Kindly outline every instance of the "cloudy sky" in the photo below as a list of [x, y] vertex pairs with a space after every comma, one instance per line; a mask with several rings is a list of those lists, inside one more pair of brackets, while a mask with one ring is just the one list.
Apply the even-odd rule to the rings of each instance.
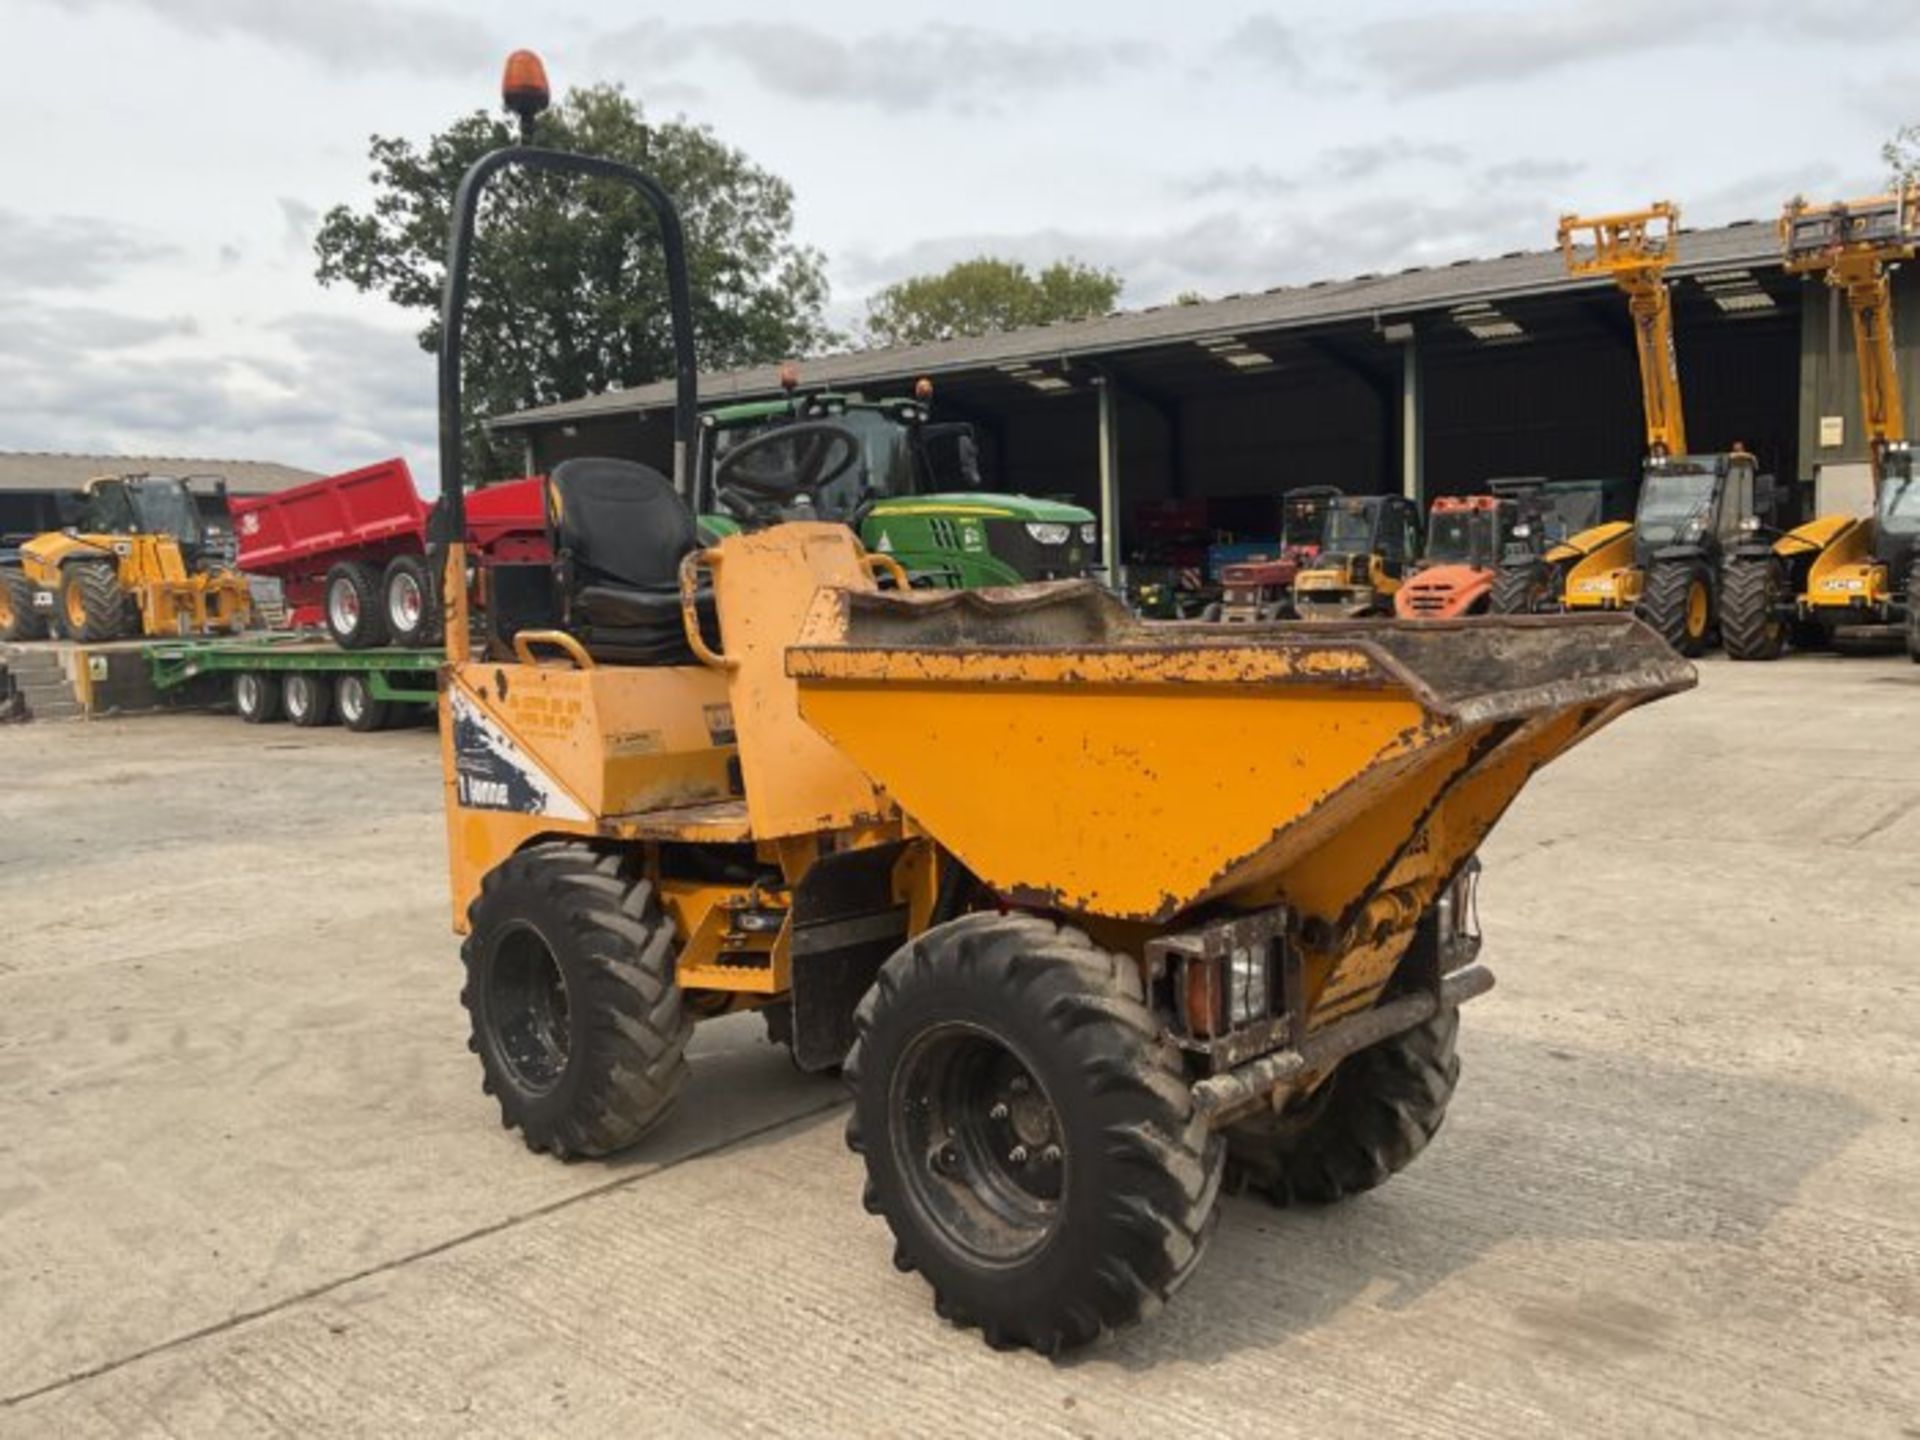
[[1102, 4], [817, 0], [802, 9], [719, 1], [641, 8], [533, 0], [0, 0], [9, 74], [0, 108], [0, 448], [263, 458], [333, 470], [397, 452], [432, 470], [432, 365], [411, 338], [419, 319], [312, 280], [311, 225], [329, 205], [367, 200], [366, 138], [375, 132], [424, 137], [456, 114], [493, 101], [503, 52], [523, 44], [543, 51], [555, 84], [619, 80], [659, 113], [696, 118], [795, 185], [800, 237], [828, 255], [836, 322], [849, 323], [879, 284], [986, 250], [1038, 262], [1069, 253], [1122, 272], [1125, 304], [1155, 304], [1186, 288], [1217, 294], [1544, 245], [1560, 211], [1678, 200], [1690, 224], [1772, 216], [1792, 192], [1839, 197], [1880, 183], [1879, 143], [1920, 114], [1909, 57], [1920, 34], [1920, 6], [1849, 0], [1351, 0], [1337, 6], [1103, 0]]

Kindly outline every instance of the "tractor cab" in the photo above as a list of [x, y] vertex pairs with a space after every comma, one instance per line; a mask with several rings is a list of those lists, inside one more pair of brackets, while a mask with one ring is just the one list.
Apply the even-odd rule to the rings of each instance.
[[1736, 540], [1751, 520], [1762, 524], [1771, 515], [1770, 478], [1756, 476], [1753, 456], [1741, 449], [1729, 453], [1651, 458], [1646, 466], [1635, 522], [1635, 563], [1644, 570], [1660, 552], [1678, 547], [1695, 547], [1716, 554], [1722, 544]]
[[1518, 507], [1514, 501], [1486, 494], [1460, 497], [1440, 497], [1434, 501], [1429, 518], [1424, 555], [1416, 568], [1422, 570], [1440, 566], [1463, 566], [1476, 569], [1491, 569], [1500, 557], [1518, 519]]
[[1913, 450], [1908, 442], [1889, 442], [1880, 455], [1880, 477], [1875, 506], [1875, 559], [1893, 571], [1903, 572], [1920, 557], [1920, 474], [1916, 474]]
[[1401, 495], [1343, 496], [1328, 502], [1319, 552], [1310, 568], [1302, 570], [1294, 585], [1295, 607], [1304, 619], [1332, 619], [1391, 613], [1393, 598], [1422, 552], [1421, 516], [1412, 501]]
[[1093, 514], [1077, 505], [986, 491], [982, 477], [978, 437], [970, 423], [932, 421], [930, 383], [921, 380], [912, 399], [872, 399], [831, 392], [801, 393], [783, 376], [789, 392], [778, 400], [723, 407], [701, 415], [695, 495], [709, 535], [758, 530], [787, 519], [825, 520], [850, 525], [870, 549], [896, 557], [920, 587], [965, 588], [1085, 575], [1099, 560], [1099, 532]]
[[184, 480], [167, 476], [133, 475], [97, 478], [87, 483], [73, 529], [80, 534], [169, 536], [179, 543], [189, 564], [206, 541], [206, 529], [198, 505]]

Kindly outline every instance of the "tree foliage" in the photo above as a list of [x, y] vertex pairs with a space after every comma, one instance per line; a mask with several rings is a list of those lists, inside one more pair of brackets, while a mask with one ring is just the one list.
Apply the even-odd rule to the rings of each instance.
[[[512, 171], [496, 177], [483, 201], [473, 259], [464, 362], [468, 433], [488, 473], [505, 473], [518, 456], [492, 454], [478, 421], [525, 407], [653, 381], [673, 374], [664, 261], [652, 212], [639, 195], [618, 184]], [[805, 353], [832, 339], [822, 321], [827, 285], [820, 253], [793, 242], [792, 189], [701, 126], [682, 121], [648, 125], [638, 104], [616, 85], [576, 88], [539, 122], [538, 144], [631, 162], [657, 179], [675, 200], [686, 233], [698, 359], [703, 368], [728, 368]], [[418, 337], [424, 349], [436, 350], [448, 223], [457, 181], [474, 159], [512, 140], [511, 121], [476, 111], [417, 146], [405, 138], [374, 136], [369, 147], [375, 196], [365, 211], [337, 205], [324, 216], [315, 240], [320, 282], [348, 284], [429, 316]]]
[[1895, 187], [1920, 181], [1920, 122], [1901, 127], [1882, 148], [1882, 158], [1890, 172], [1890, 183]]
[[876, 343], [890, 345], [921, 343], [984, 334], [1103, 314], [1112, 310], [1124, 283], [1116, 273], [1068, 258], [1034, 272], [1023, 264], [984, 256], [958, 263], [938, 274], [910, 278], [886, 287], [869, 301], [866, 319], [867, 334]]

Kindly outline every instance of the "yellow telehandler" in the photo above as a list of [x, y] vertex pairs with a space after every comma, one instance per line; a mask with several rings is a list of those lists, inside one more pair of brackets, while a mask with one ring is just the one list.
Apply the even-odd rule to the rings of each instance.
[[1629, 610], [1637, 613], [1684, 656], [1701, 654], [1720, 625], [1720, 560], [1758, 516], [1771, 514], [1772, 481], [1756, 472], [1755, 457], [1736, 441], [1728, 452], [1693, 454], [1688, 449], [1666, 271], [1677, 256], [1679, 209], [1667, 201], [1642, 210], [1587, 217], [1565, 216], [1557, 236], [1570, 276], [1610, 276], [1628, 297], [1640, 374], [1647, 449], [1634, 521], [1611, 521], [1577, 533], [1548, 550], [1535, 572], [1543, 581], [1523, 604], [1530, 610]]
[[[566, 1158], [606, 1155], [645, 1137], [688, 1085], [685, 1045], [696, 1022], [758, 1009], [804, 1070], [843, 1069], [854, 1096], [847, 1141], [866, 1164], [865, 1204], [894, 1230], [896, 1265], [927, 1277], [939, 1313], [1001, 1345], [1058, 1352], [1130, 1323], [1177, 1290], [1203, 1254], [1228, 1177], [1281, 1201], [1331, 1202], [1379, 1184], [1414, 1158], [1441, 1124], [1458, 1075], [1457, 1007], [1490, 986], [1475, 921], [1476, 850], [1537, 768], [1635, 706], [1693, 685], [1693, 669], [1631, 616], [1323, 625], [1145, 623], [1088, 579], [979, 591], [914, 591], [891, 556], [866, 552], [847, 526], [791, 521], [702, 548], [686, 489], [697, 415], [687, 263], [676, 209], [654, 180], [627, 165], [530, 143], [547, 88], [536, 59], [510, 60], [506, 90], [524, 138], [476, 162], [455, 197], [439, 360], [448, 655], [440, 688], [453, 926], [464, 935], [465, 1003], [485, 1088], [530, 1148]], [[548, 477], [555, 565], [494, 578], [523, 597], [548, 586], [552, 619], [475, 642], [468, 630], [459, 358], [476, 212], [487, 183], [506, 169], [543, 171], [636, 190], [658, 218], [676, 357], [675, 480], [626, 459], [568, 459]]]
[[1920, 252], [1920, 182], [1890, 194], [1815, 208], [1799, 197], [1788, 204], [1780, 222], [1785, 267], [1791, 274], [1820, 275], [1846, 298], [1852, 325], [1873, 484], [1871, 512], [1865, 516], [1832, 511], [1822, 502], [1820, 516], [1777, 537], [1756, 530], [1730, 555], [1726, 569], [1723, 633], [1728, 654], [1735, 659], [1771, 660], [1780, 656], [1791, 634], [1826, 639], [1901, 635], [1910, 658], [1920, 664], [1920, 483], [1906, 429], [1895, 355], [1891, 271]]
[[245, 578], [211, 547], [194, 497], [183, 479], [143, 474], [94, 478], [84, 488], [82, 513], [73, 528], [36, 535], [20, 544], [18, 566], [0, 567], [0, 641], [37, 640], [53, 633], [84, 642], [101, 642], [137, 636], [171, 636], [243, 631], [251, 616], [251, 597]]

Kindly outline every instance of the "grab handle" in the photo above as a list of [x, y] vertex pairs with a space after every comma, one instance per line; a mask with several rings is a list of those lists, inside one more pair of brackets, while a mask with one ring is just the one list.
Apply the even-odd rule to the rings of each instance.
[[594, 660], [577, 638], [563, 631], [542, 629], [518, 631], [513, 638], [513, 648], [516, 658], [523, 664], [534, 665], [538, 662], [533, 652], [536, 646], [549, 646], [562, 652], [581, 670], [596, 669]]
[[721, 555], [716, 548], [689, 552], [681, 561], [678, 574], [681, 610], [684, 630], [689, 648], [702, 663], [716, 669], [729, 670], [736, 668], [737, 662], [712, 649], [707, 643], [701, 629], [697, 603], [699, 571], [703, 568], [716, 569]]
[[862, 565], [875, 576], [876, 583], [883, 571], [893, 580], [896, 588], [904, 592], [912, 587], [907, 571], [893, 556], [874, 552], [866, 552], [861, 557]]

